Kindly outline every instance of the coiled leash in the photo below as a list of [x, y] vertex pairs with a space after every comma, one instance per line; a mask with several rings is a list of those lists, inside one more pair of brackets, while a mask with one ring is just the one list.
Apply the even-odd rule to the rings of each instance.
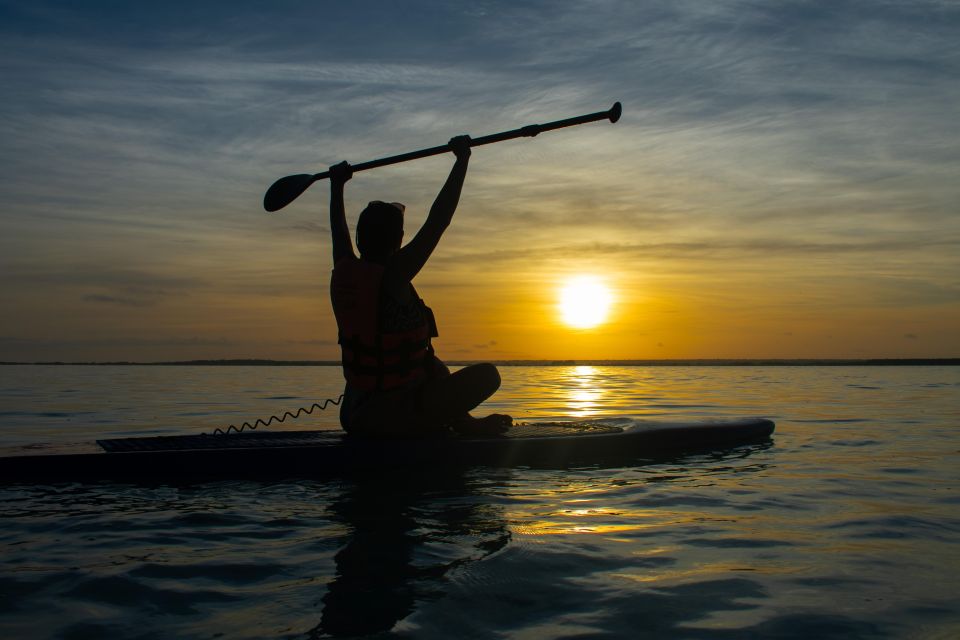
[[268, 426], [274, 422], [284, 422], [287, 418], [296, 419], [305, 414], [312, 414], [316, 409], [325, 410], [330, 404], [335, 405], [339, 405], [343, 399], [343, 394], [339, 394], [341, 395], [336, 399], [329, 398], [323, 401], [322, 405], [318, 403], [314, 403], [309, 407], [301, 407], [294, 414], [287, 410], [280, 416], [272, 415], [266, 420], [258, 418], [254, 423], [245, 422], [239, 427], [232, 424], [225, 429], [217, 428], [214, 430], [212, 435], [226, 435], [232, 433], [241, 433], [246, 429], [255, 430], [260, 426]]

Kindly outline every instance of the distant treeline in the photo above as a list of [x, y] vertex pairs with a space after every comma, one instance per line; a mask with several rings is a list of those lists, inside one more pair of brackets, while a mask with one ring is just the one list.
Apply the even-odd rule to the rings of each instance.
[[[960, 358], [904, 358], [900, 359], [671, 359], [649, 360], [512, 360], [492, 361], [499, 366], [716, 366], [960, 366]], [[141, 366], [340, 366], [340, 360], [279, 360], [257, 359], [222, 359], [152, 362], [112, 361], [108, 362], [6, 362], [0, 361], [0, 365], [67, 365], [116, 366], [120, 365]], [[447, 361], [451, 365], [460, 366], [482, 362], [475, 360]]]

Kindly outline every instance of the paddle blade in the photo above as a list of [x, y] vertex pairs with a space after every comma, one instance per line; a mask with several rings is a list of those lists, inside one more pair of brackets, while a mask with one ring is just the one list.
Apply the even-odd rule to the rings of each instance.
[[315, 181], [316, 177], [312, 174], [298, 174], [285, 177], [278, 180], [268, 189], [264, 197], [263, 205], [266, 211], [273, 212], [285, 207], [300, 195]]

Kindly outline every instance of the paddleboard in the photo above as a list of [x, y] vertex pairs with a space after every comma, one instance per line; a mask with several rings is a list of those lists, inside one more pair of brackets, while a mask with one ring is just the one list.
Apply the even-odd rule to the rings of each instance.
[[0, 481], [42, 481], [100, 479], [176, 480], [211, 477], [248, 478], [274, 476], [339, 473], [365, 469], [424, 468], [452, 465], [556, 467], [635, 460], [669, 453], [710, 449], [767, 440], [774, 431], [775, 423], [762, 417], [695, 422], [618, 421], [536, 423], [513, 425], [505, 434], [489, 437], [450, 436], [441, 438], [389, 440], [357, 438], [340, 431], [259, 431], [212, 435], [207, 434], [109, 439], [67, 447], [30, 445], [0, 457]]

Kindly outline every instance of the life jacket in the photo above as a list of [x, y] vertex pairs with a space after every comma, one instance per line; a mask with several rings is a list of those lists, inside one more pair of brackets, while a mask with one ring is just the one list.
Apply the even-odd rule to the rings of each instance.
[[433, 351], [430, 339], [437, 334], [432, 312], [419, 297], [411, 284], [411, 293], [421, 309], [420, 322], [414, 326], [400, 330], [384, 326], [380, 305], [384, 266], [360, 258], [348, 257], [336, 262], [331, 279], [331, 299], [339, 331], [338, 341], [341, 347], [343, 373], [347, 382], [362, 390], [384, 390], [395, 389], [424, 379], [432, 365]]

